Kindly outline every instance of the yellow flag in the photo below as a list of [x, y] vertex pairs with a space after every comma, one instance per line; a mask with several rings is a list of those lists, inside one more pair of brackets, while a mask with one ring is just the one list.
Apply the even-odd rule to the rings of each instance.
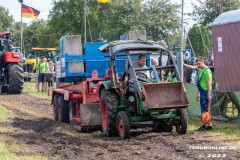
[[101, 3], [106, 3], [110, 2], [110, 0], [96, 0]]

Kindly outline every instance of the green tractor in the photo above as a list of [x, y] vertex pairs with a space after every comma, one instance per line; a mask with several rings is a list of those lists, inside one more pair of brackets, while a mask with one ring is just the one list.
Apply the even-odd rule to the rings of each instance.
[[[138, 40], [136, 41], [129, 40], [125, 41], [118, 41], [103, 45], [98, 49], [102, 52], [109, 52], [110, 61], [109, 80], [103, 81], [100, 87], [100, 99], [102, 122], [102, 130], [104, 135], [109, 136], [116, 134], [118, 132], [120, 139], [126, 139], [130, 137], [130, 128], [134, 123], [151, 121], [155, 131], [159, 132], [164, 131], [171, 132], [175, 125], [177, 134], [185, 134], [187, 130], [187, 115], [186, 108], [188, 107], [189, 103], [186, 97], [186, 91], [182, 82], [174, 59], [171, 52], [167, 49], [162, 44], [155, 42], [142, 41]], [[116, 70], [116, 56], [121, 56], [126, 59], [124, 71], [121, 77], [118, 77]], [[146, 67], [138, 68], [134, 67], [134, 61], [136, 57], [144, 53], [146, 55], [149, 63]], [[150, 58], [152, 54], [159, 54], [159, 66], [152, 66]], [[168, 55], [167, 65], [161, 67], [161, 58], [164, 53]], [[140, 75], [144, 72], [149, 72], [149, 77]], [[173, 79], [178, 79], [174, 83]]]

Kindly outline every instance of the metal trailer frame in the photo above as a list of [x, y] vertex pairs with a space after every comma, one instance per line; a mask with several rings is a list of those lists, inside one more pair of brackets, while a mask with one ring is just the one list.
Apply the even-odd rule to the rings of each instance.
[[[100, 128], [101, 124], [101, 118], [99, 100], [99, 89], [102, 81], [105, 81], [109, 79], [107, 75], [102, 78], [98, 78], [98, 73], [95, 69], [92, 73], [92, 78], [87, 78], [83, 81], [73, 85], [67, 85], [60, 88], [54, 89], [52, 93], [52, 102], [55, 120], [58, 120], [62, 122], [70, 122], [73, 127], [79, 131], [92, 129], [93, 128]], [[58, 105], [54, 104], [54, 99], [58, 99], [57, 100]], [[60, 101], [64, 101], [65, 102], [60, 104]], [[68, 112], [63, 114], [62, 112]]]

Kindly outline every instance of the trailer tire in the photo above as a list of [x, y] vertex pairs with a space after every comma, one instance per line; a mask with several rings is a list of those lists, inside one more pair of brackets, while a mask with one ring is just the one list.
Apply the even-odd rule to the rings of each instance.
[[62, 95], [61, 94], [58, 98], [58, 118], [60, 122], [70, 123], [69, 122], [69, 101], [64, 100], [64, 96]]
[[119, 103], [118, 96], [114, 91], [110, 91], [110, 90], [103, 89], [102, 91], [101, 89], [100, 100], [102, 123], [102, 131], [104, 135], [109, 136], [110, 136], [116, 133], [117, 126], [116, 122], [117, 116], [117, 107]]
[[188, 124], [187, 119], [187, 113], [185, 108], [181, 108], [183, 109], [177, 109], [177, 115], [179, 118], [179, 123], [176, 124], [176, 130], [177, 134], [184, 135], [182, 134], [186, 134], [187, 128], [187, 122]]
[[8, 95], [9, 94], [18, 94], [22, 93], [24, 80], [23, 70], [23, 66], [20, 62], [18, 63], [8, 63], [6, 68], [7, 72], [7, 81], [9, 86], [6, 91]]
[[120, 111], [119, 113], [118, 111], [117, 118], [117, 122], [118, 122], [117, 126], [120, 139], [123, 140], [128, 139], [130, 136], [130, 124], [128, 116], [125, 111]]
[[58, 121], [58, 105], [59, 107], [58, 102], [58, 95], [56, 95], [58, 94], [54, 95], [53, 104], [53, 116], [55, 121]]

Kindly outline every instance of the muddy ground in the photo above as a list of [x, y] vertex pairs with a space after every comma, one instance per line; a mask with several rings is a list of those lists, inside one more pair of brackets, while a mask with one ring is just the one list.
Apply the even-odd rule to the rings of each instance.
[[222, 140], [207, 133], [189, 132], [185, 135], [179, 136], [175, 132], [169, 133], [156, 133], [152, 132], [151, 128], [145, 129], [132, 130], [131, 139], [123, 141], [121, 141], [116, 137], [104, 137], [99, 130], [89, 133], [81, 133], [74, 130], [70, 125], [54, 121], [52, 117], [52, 107], [49, 100], [37, 98], [26, 93], [19, 95], [0, 95], [0, 105], [8, 109], [11, 114], [11, 119], [7, 125], [14, 127], [14, 132], [7, 136], [10, 136], [17, 140], [13, 142], [6, 140], [5, 144], [17, 143], [26, 145], [31, 151], [30, 153], [18, 152], [20, 151], [14, 153], [18, 155], [32, 154], [47, 157], [50, 159], [100, 159], [98, 160], [107, 159], [111, 160], [120, 159], [125, 160], [123, 159], [139, 160], [143, 159], [147, 160], [160, 159], [185, 159], [209, 159], [206, 157], [216, 154], [219, 154], [215, 156], [226, 156], [226, 158], [213, 158], [216, 159], [240, 159], [240, 152], [238, 147], [236, 150], [206, 150], [190, 149], [191, 146], [236, 146], [236, 142], [229, 140]]

